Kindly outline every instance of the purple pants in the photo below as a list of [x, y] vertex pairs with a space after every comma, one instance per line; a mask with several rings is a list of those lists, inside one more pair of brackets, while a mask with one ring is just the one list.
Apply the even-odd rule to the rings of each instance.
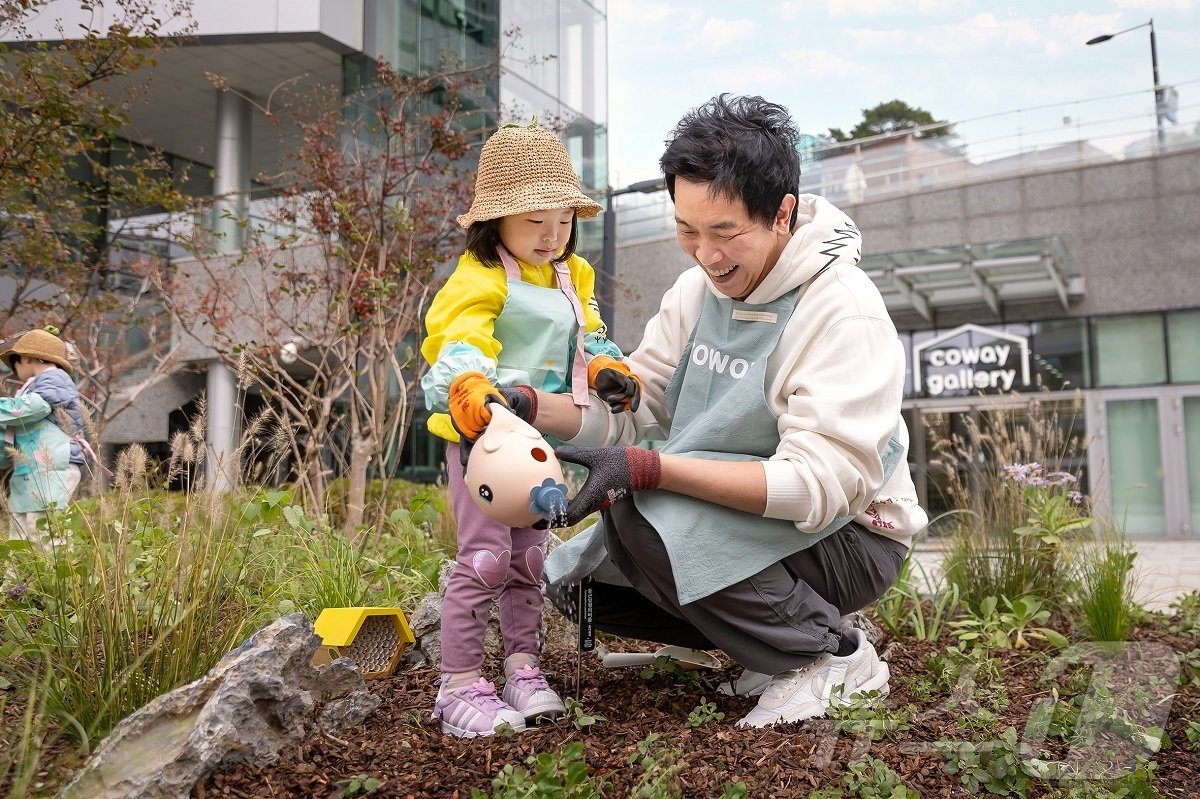
[[500, 625], [506, 657], [519, 653], [537, 655], [540, 650], [540, 629], [543, 600], [541, 588], [546, 531], [529, 528], [511, 528], [489, 518], [476, 505], [465, 486], [458, 445], [450, 444], [447, 450], [449, 484], [457, 526], [458, 553], [454, 570], [447, 586], [441, 617], [442, 673], [456, 673], [480, 670], [484, 660], [484, 638], [492, 600], [498, 599]]

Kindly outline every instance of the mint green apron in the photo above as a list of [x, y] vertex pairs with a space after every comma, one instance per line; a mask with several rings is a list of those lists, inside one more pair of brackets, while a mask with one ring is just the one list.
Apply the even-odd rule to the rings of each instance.
[[544, 288], [523, 281], [517, 261], [502, 246], [497, 249], [508, 276], [506, 303], [494, 323], [494, 338], [503, 344], [497, 360], [497, 380], [503, 386], [525, 384], [550, 393], [570, 393], [576, 405], [588, 405], [588, 390], [583, 338], [585, 321], [582, 308], [566, 265], [553, 262], [559, 288]]
[[[766, 399], [767, 363], [804, 287], [768, 303], [755, 306], [706, 292], [702, 311], [665, 394], [672, 420], [671, 434], [661, 452], [682, 456], [731, 461], [764, 461], [775, 454], [779, 445], [778, 421]], [[632, 497], [638, 509], [659, 532], [670, 558], [680, 604], [690, 603], [748, 577], [834, 533], [854, 517], [839, 517], [817, 533], [801, 533], [791, 521], [765, 518], [669, 491], [638, 492]], [[573, 583], [588, 575], [603, 582], [628, 585], [607, 557], [599, 524], [555, 549], [545, 567], [549, 582]], [[904, 450], [894, 434], [883, 452], [884, 484], [890, 478]]]

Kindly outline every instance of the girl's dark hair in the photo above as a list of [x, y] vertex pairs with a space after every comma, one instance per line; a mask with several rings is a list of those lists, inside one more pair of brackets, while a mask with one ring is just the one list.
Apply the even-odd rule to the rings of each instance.
[[[500, 218], [478, 221], [471, 224], [467, 231], [466, 249], [485, 266], [503, 268], [497, 252], [497, 247], [502, 243], [499, 230]], [[562, 254], [553, 260], [559, 263], [564, 263], [575, 253], [578, 241], [578, 216], [576, 212], [572, 218], [571, 231]]]
[[[751, 219], [770, 227], [785, 195], [799, 193], [800, 163], [797, 147], [799, 133], [786, 108], [757, 96], [744, 97], [721, 94], [687, 113], [673, 129], [660, 163], [670, 195], [674, 200], [675, 177], [698, 183], [709, 183], [712, 194], [743, 202]], [[793, 211], [789, 227], [795, 227], [798, 208]]]

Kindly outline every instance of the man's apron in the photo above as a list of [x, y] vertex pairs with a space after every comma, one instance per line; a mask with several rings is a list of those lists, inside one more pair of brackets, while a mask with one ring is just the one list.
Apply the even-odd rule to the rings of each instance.
[[[767, 401], [767, 364], [802, 292], [803, 286], [767, 304], [752, 305], [706, 293], [701, 313], [665, 394], [672, 421], [670, 435], [662, 453], [724, 461], [762, 461], [774, 456], [780, 443], [778, 420]], [[690, 603], [748, 577], [837, 531], [854, 517], [839, 517], [817, 533], [803, 533], [790, 521], [763, 517], [683, 495], [661, 490], [635, 493], [632, 500], [661, 536], [670, 559], [680, 604]], [[601, 523], [557, 547], [546, 564], [546, 578], [552, 583], [573, 583], [588, 575], [601, 582], [629, 585], [607, 558]], [[894, 434], [883, 451], [884, 483], [888, 482], [904, 450]]]

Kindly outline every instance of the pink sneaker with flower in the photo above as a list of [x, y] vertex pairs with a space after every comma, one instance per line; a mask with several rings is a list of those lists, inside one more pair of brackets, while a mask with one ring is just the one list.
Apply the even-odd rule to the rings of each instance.
[[503, 691], [503, 700], [519, 713], [528, 723], [539, 717], [554, 718], [563, 715], [566, 711], [563, 701], [548, 684], [540, 668], [526, 664], [508, 676]]
[[491, 735], [504, 725], [508, 725], [517, 733], [525, 730], [524, 716], [498, 697], [494, 684], [481, 677], [469, 685], [446, 692], [444, 686], [439, 687], [432, 718], [441, 719], [441, 732], [464, 738], [471, 738]]

